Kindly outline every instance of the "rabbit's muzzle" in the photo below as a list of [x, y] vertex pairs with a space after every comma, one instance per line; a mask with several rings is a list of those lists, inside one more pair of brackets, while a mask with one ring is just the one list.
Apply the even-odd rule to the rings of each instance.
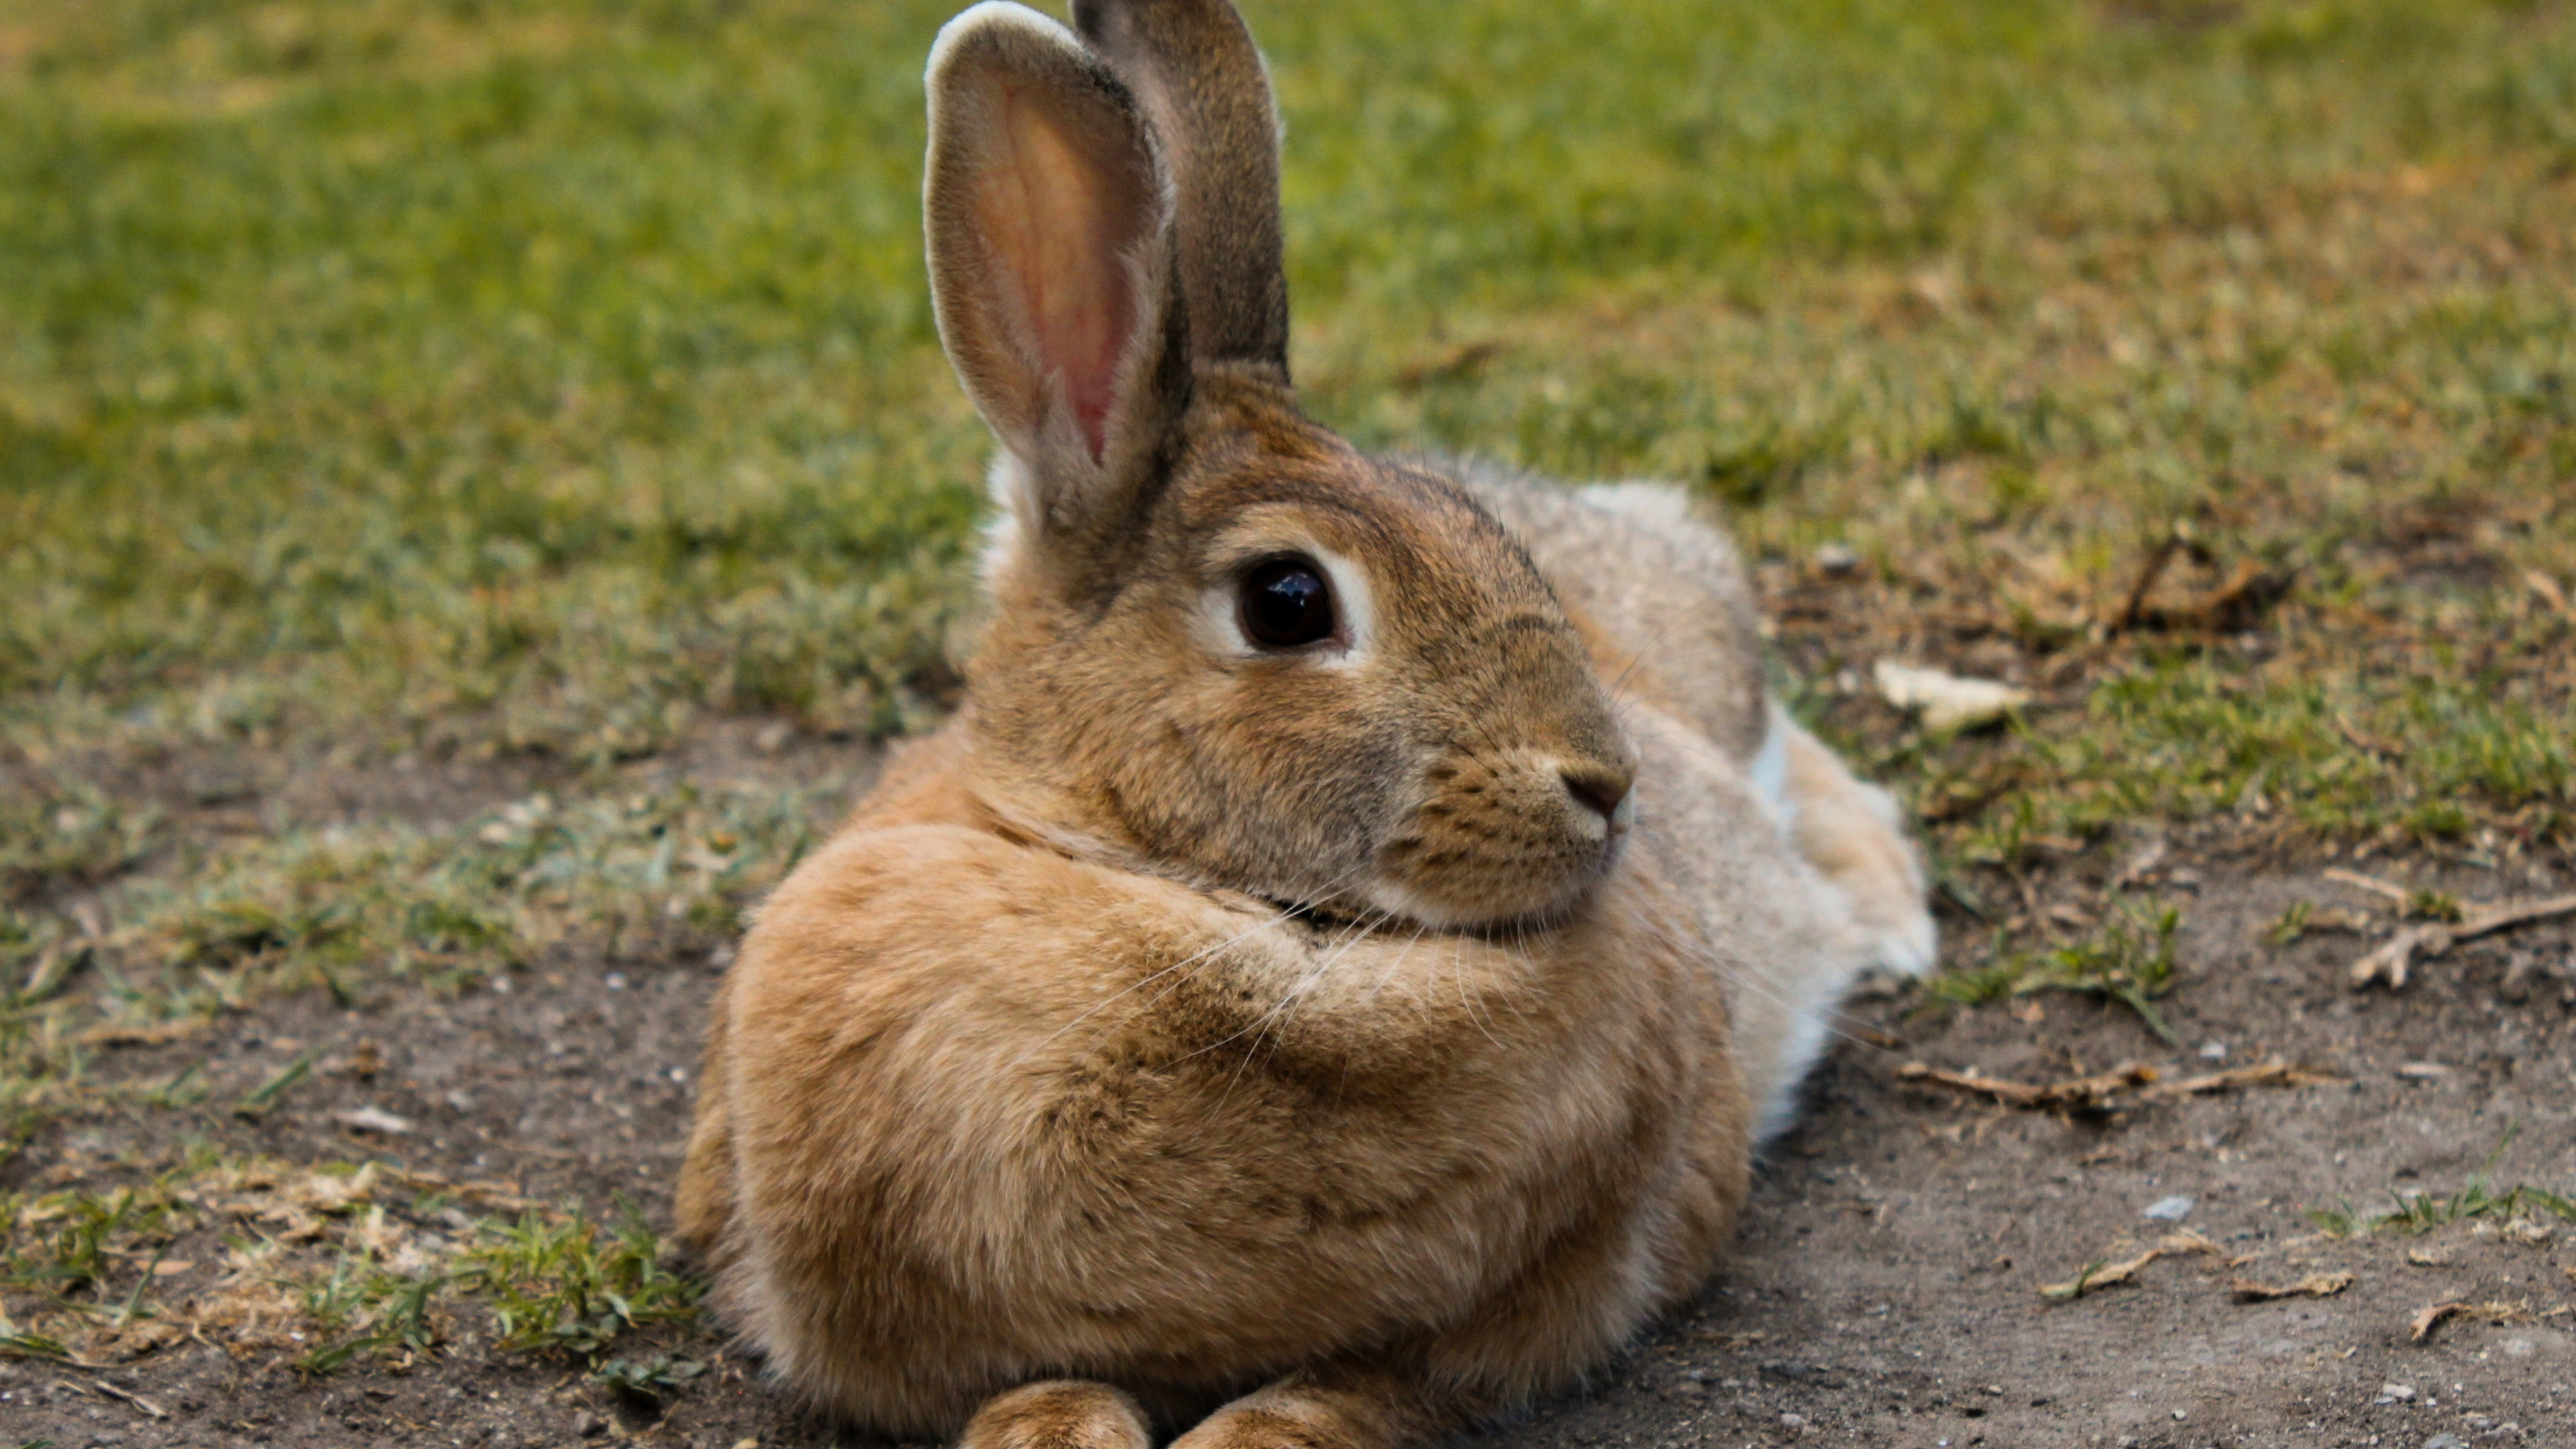
[[1633, 766], [1533, 750], [1501, 752], [1459, 751], [1434, 762], [1423, 774], [1423, 799], [1378, 853], [1380, 904], [1434, 926], [1473, 926], [1542, 917], [1564, 910], [1613, 865], [1631, 826]]

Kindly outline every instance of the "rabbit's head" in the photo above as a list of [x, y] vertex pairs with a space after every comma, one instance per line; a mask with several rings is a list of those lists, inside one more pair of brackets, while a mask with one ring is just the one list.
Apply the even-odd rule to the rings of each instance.
[[1274, 116], [1260, 56], [1226, 0], [1076, 0], [1077, 34], [1024, 7], [995, 0], [962, 13], [942, 31], [929, 68], [928, 252], [941, 335], [958, 374], [1002, 445], [993, 476], [1003, 510], [985, 564], [991, 609], [969, 669], [968, 728], [978, 789], [1013, 830], [1179, 878], [1335, 914], [1456, 929], [1541, 919], [1573, 906], [1617, 859], [1636, 759], [1581, 637], [1521, 546], [1455, 483], [1431, 469], [1370, 458], [1298, 413], [1289, 385]]

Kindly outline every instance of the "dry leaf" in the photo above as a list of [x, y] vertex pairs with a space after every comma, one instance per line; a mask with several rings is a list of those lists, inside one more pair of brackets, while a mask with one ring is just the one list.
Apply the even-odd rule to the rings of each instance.
[[2221, 1245], [2196, 1230], [2181, 1229], [2161, 1237], [2157, 1245], [2160, 1251], [2169, 1255], [2192, 1254], [2203, 1254], [2226, 1260], [2227, 1254]]
[[212, 1025], [212, 1018], [191, 1017], [171, 1021], [143, 1024], [102, 1024], [83, 1031], [78, 1038], [83, 1044], [99, 1046], [159, 1045], [181, 1040], [200, 1034]]
[[2478, 1318], [2493, 1324], [2537, 1321], [2525, 1305], [2496, 1301], [2476, 1302], [2452, 1301], [2428, 1306], [2417, 1314], [2412, 1322], [2410, 1342], [2422, 1342], [2444, 1321], [2454, 1316]]
[[2030, 703], [2029, 691], [1994, 681], [1959, 677], [1939, 670], [1909, 666], [1882, 659], [1872, 669], [1881, 696], [1899, 709], [1919, 712], [1923, 725], [1934, 730], [1963, 728], [1991, 721]]
[[2292, 1284], [2284, 1286], [2267, 1285], [2242, 1278], [2231, 1280], [2230, 1288], [2240, 1302], [2264, 1301], [2296, 1296], [2327, 1297], [2341, 1293], [2355, 1281], [2355, 1276], [2348, 1272], [2330, 1272], [2310, 1275]]
[[2525, 585], [2535, 597], [2572, 621], [2576, 621], [2576, 607], [2557, 583], [2546, 574], [2536, 569], [2526, 569], [2523, 576]]
[[2074, 1299], [2100, 1288], [2128, 1283], [2139, 1270], [2163, 1255], [2163, 1248], [2150, 1248], [2136, 1257], [2116, 1264], [2095, 1264], [2065, 1283], [2042, 1286], [2038, 1291], [2044, 1297], [2055, 1299]]

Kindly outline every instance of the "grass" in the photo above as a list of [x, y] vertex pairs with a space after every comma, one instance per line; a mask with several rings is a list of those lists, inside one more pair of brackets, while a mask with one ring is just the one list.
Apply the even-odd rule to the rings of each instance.
[[[96, 1041], [181, 1036], [276, 993], [312, 988], [352, 1005], [400, 988], [445, 992], [510, 978], [551, 944], [574, 935], [615, 955], [699, 956], [737, 934], [744, 913], [814, 842], [817, 800], [834, 798], [839, 786], [827, 779], [804, 791], [676, 788], [559, 804], [541, 793], [435, 833], [392, 824], [380, 830], [291, 832], [194, 859], [181, 871], [135, 881], [112, 893], [119, 927], [102, 940], [70, 943], [59, 920], [0, 915], [0, 971], [18, 962], [39, 989], [0, 998], [0, 1150], [16, 1145], [44, 1117], [125, 1106], [192, 1107], [205, 1090], [185, 1079], [107, 1089], [87, 1080]], [[273, 1109], [314, 1066], [306, 1056], [239, 1096], [231, 1110], [253, 1119]], [[89, 992], [61, 990], [75, 962], [89, 971]]]
[[[512, 1224], [491, 1226], [462, 1259], [465, 1284], [489, 1301], [501, 1347], [512, 1352], [581, 1356], [599, 1366], [602, 1353], [629, 1329], [694, 1318], [702, 1284], [673, 1274], [662, 1264], [659, 1238], [631, 1205], [620, 1204], [616, 1225], [604, 1226], [579, 1213], [550, 1219], [531, 1211]], [[626, 1386], [640, 1391], [656, 1380], [642, 1369], [628, 1365]]]
[[1950, 971], [1931, 978], [1926, 987], [1934, 998], [1973, 1006], [2044, 989], [2090, 994], [2128, 1007], [2151, 1032], [2170, 1045], [2179, 1045], [2179, 1039], [2153, 1003], [2175, 986], [2174, 936], [2182, 921], [2179, 910], [2163, 906], [2149, 908], [2124, 899], [2097, 933], [2071, 943], [2037, 951], [2018, 951], [1999, 933], [1989, 962], [1982, 966]]
[[[23, 0], [12, 9], [0, 146], [0, 472], [20, 481], [0, 504], [0, 696], [22, 741], [113, 735], [261, 741], [284, 729], [613, 759], [663, 747], [702, 709], [782, 712], [822, 729], [904, 730], [932, 717], [970, 539], [981, 436], [934, 355], [917, 256], [918, 60], [946, 0], [849, 7], [433, 0], [271, 5]], [[2296, 563], [2306, 595], [2369, 607], [2374, 582], [2339, 551], [2408, 504], [2507, 515], [2509, 558], [2567, 577], [2570, 520], [2548, 501], [2570, 472], [2564, 166], [2576, 147], [2576, 42], [2556, 5], [2255, 4], [2232, 9], [1863, 3], [1802, 7], [1654, 4], [1251, 7], [1281, 77], [1301, 362], [1320, 410], [1368, 442], [1470, 445], [1566, 472], [1681, 475], [1750, 507], [1753, 540], [1777, 545], [1882, 515], [1873, 557], [1901, 576], [2014, 536], [2035, 563], [2015, 616], [2041, 632], [2065, 626], [2049, 590], [2114, 580], [2140, 537], [2199, 518], [2218, 551]], [[2185, 657], [2140, 663], [2029, 752], [2061, 786], [2037, 826], [2080, 829], [2144, 795], [2177, 812], [2243, 797], [2257, 746], [2294, 756], [2269, 792], [2328, 823], [2378, 823], [2377, 801], [2437, 834], [2481, 821], [2440, 805], [2464, 784], [2502, 810], [2569, 802], [2564, 688], [2496, 707], [2465, 660], [2385, 723], [2390, 739], [2463, 722], [2483, 735], [2443, 761], [2364, 763], [2321, 722], [2382, 680], [2286, 677], [2250, 703]], [[2240, 743], [2182, 781], [2108, 762], [2187, 752], [2231, 701]], [[1403, 386], [1460, 342], [1494, 342], [1493, 362]], [[2405, 286], [2375, 274], [2429, 240], [2448, 253]], [[2514, 591], [2468, 588], [2437, 602], [2493, 615]]]
[[2385, 1231], [2419, 1235], [2456, 1222], [2482, 1218], [2510, 1220], [2548, 1215], [2576, 1225], [2576, 1197], [2525, 1183], [2499, 1192], [2489, 1186], [2494, 1169], [2518, 1134], [2520, 1124], [2511, 1124], [2476, 1172], [2457, 1190], [2449, 1194], [2391, 1191], [2391, 1208], [2375, 1213], [2359, 1210], [2347, 1199], [2330, 1208], [2306, 1210], [2308, 1219], [2331, 1237], [2355, 1237]]
[[[366, 1359], [405, 1367], [453, 1342], [459, 1314], [471, 1315], [502, 1353], [581, 1361], [616, 1391], [649, 1400], [702, 1371], [704, 1365], [665, 1354], [612, 1357], [634, 1330], [692, 1322], [702, 1286], [671, 1271], [663, 1241], [629, 1204], [603, 1225], [578, 1207], [527, 1207], [510, 1216], [461, 1217], [442, 1188], [400, 1192], [368, 1166], [328, 1163], [309, 1169], [197, 1150], [139, 1187], [0, 1195], [0, 1354], [79, 1364], [87, 1347], [155, 1320], [186, 1322], [171, 1333], [209, 1335], [242, 1351], [286, 1347], [298, 1372], [321, 1376]], [[227, 1272], [192, 1290], [159, 1288], [158, 1266], [182, 1242], [191, 1254], [224, 1256]]]

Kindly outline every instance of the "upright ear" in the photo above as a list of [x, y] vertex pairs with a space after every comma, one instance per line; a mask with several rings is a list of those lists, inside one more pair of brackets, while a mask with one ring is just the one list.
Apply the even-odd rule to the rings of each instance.
[[928, 69], [930, 136], [925, 195], [927, 253], [938, 325], [948, 356], [979, 410], [1020, 464], [1014, 508], [1039, 532], [1093, 531], [1125, 516], [1154, 485], [1161, 453], [1188, 401], [1187, 342], [1172, 258], [1175, 241], [1169, 186], [1149, 128], [1126, 85], [1062, 25], [1008, 0], [986, 0], [954, 18], [939, 34]]
[[1172, 170], [1178, 198], [1179, 257], [1195, 361], [1256, 365], [1287, 383], [1288, 308], [1279, 205], [1279, 126], [1263, 61], [1244, 22], [1228, 0], [1073, 0], [1074, 23], [1084, 40], [1111, 63], [1144, 105]]

